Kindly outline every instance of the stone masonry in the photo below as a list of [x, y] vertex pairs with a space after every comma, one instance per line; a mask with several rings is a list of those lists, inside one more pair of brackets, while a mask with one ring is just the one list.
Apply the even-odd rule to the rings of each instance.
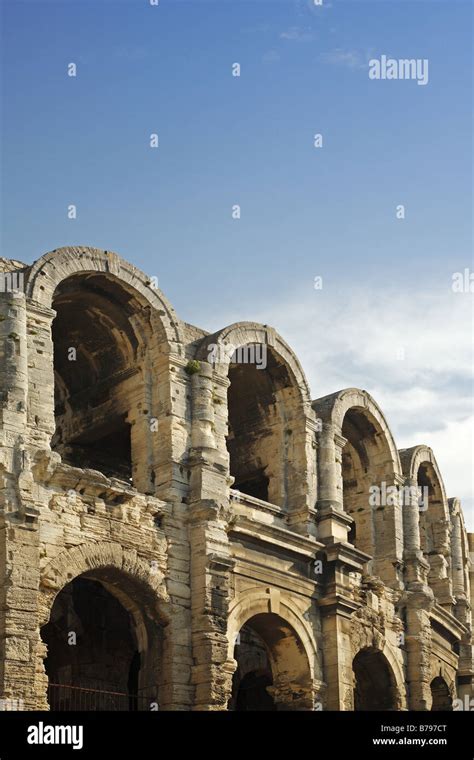
[[150, 278], [112, 252], [71, 246], [47, 253], [30, 266], [2, 258], [0, 286], [0, 699], [12, 709], [229, 710], [410, 710], [474, 709], [470, 576], [473, 536], [466, 533], [460, 501], [447, 497], [433, 451], [425, 445], [399, 451], [379, 406], [364, 389], [349, 388], [313, 401], [298, 357], [271, 326], [245, 322], [230, 325], [212, 335], [181, 320]]

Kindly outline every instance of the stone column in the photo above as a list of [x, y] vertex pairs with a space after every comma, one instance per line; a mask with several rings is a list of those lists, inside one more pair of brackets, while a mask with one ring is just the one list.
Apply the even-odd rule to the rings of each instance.
[[28, 424], [31, 436], [31, 443], [38, 449], [49, 450], [52, 436], [55, 430], [54, 373], [53, 345], [52, 336], [52, 325], [56, 312], [51, 309], [27, 302], [28, 381]]
[[189, 462], [191, 470], [189, 506], [189, 518], [191, 558], [192, 628], [193, 667], [192, 672], [192, 682], [195, 687], [194, 710], [225, 710], [231, 697], [232, 676], [237, 663], [228, 659], [229, 644], [227, 630], [230, 578], [234, 566], [227, 533], [228, 522], [232, 513], [229, 498], [228, 456], [225, 446], [224, 431], [220, 420], [216, 420], [214, 405], [223, 406], [228, 384], [219, 379], [214, 382], [212, 369], [209, 364], [201, 361], [199, 371], [192, 375], [192, 405], [193, 409], [192, 446]]
[[452, 519], [451, 548], [451, 560], [452, 578], [453, 594], [456, 600], [466, 600], [466, 592], [464, 582], [464, 564], [462, 542], [462, 534], [459, 514], [453, 514]]
[[325, 709], [332, 710], [353, 710], [353, 682], [352, 667], [351, 622], [353, 614], [360, 606], [360, 601], [355, 597], [350, 574], [361, 574], [369, 556], [347, 543], [326, 543], [324, 554], [323, 592], [318, 601], [322, 622], [323, 644], [324, 679], [327, 684], [327, 689]]
[[426, 586], [420, 583], [415, 591], [416, 584], [412, 583], [413, 590], [408, 592], [406, 596], [406, 623], [405, 644], [407, 655], [407, 678], [409, 710], [429, 710], [431, 706], [431, 692], [430, 688], [431, 672], [431, 633], [430, 610], [434, 600], [431, 590]]
[[323, 423], [322, 428], [319, 434], [317, 451], [318, 465], [318, 490], [317, 511], [318, 539], [324, 543], [346, 542], [353, 519], [343, 511], [342, 460], [342, 450], [347, 441], [336, 429], [334, 425], [329, 423]]
[[303, 420], [299, 405], [295, 415], [295, 421], [291, 423], [294, 431], [290, 437], [291, 441], [291, 458], [288, 451], [284, 452], [288, 460], [295, 462], [304, 463], [304, 468], [298, 467], [292, 467], [288, 468], [284, 461], [283, 468], [287, 474], [286, 481], [286, 488], [288, 503], [288, 527], [301, 535], [316, 537], [316, 527], [315, 523], [317, 478], [316, 471], [317, 466], [316, 457], [316, 423], [314, 419], [314, 414], [311, 408], [306, 411]]
[[35, 496], [28, 443], [27, 413], [28, 403], [28, 366], [26, 305], [24, 293], [11, 291], [0, 295], [0, 535], [0, 697], [10, 699], [28, 709], [35, 709], [35, 675], [36, 651], [39, 641], [37, 618], [39, 567], [38, 512], [35, 506]]
[[342, 485], [340, 481], [340, 474], [337, 467], [337, 448], [341, 449], [346, 441], [339, 433], [336, 443], [336, 436], [337, 432], [333, 424], [324, 422], [318, 437], [318, 473], [319, 477], [318, 488], [318, 508], [323, 509], [327, 507], [332, 507], [338, 510], [342, 510]]
[[[169, 355], [167, 345], [154, 344], [150, 348], [144, 363], [145, 384], [147, 388], [147, 394], [142, 401], [141, 414], [137, 414], [136, 430], [132, 430], [132, 436], [142, 434], [147, 442], [142, 451], [148, 457], [148, 462], [141, 462], [141, 475], [143, 488], [149, 482], [155, 496], [171, 505], [171, 513], [164, 516], [162, 528], [166, 536], [168, 571], [167, 588], [170, 598], [170, 619], [164, 630], [163, 646], [165, 659], [159, 709], [170, 710], [190, 710], [193, 703], [194, 689], [191, 683], [192, 660], [191, 609], [191, 558], [188, 519], [191, 470], [187, 460], [188, 441], [191, 433], [189, 396], [190, 392], [190, 379], [185, 370], [187, 362], [180, 354], [180, 346], [174, 346], [175, 353]], [[145, 408], [149, 414], [142, 414]]]
[[405, 481], [404, 490], [404, 496], [402, 501], [403, 517], [403, 540], [404, 550], [403, 554], [404, 560], [405, 580], [409, 587], [410, 583], [421, 584], [426, 584], [429, 566], [423, 555], [420, 545], [419, 512], [419, 503], [418, 486], [416, 480], [410, 478]]
[[357, 606], [341, 600], [341, 602], [321, 608], [322, 620], [323, 644], [324, 676], [327, 687], [325, 698], [324, 709], [332, 711], [353, 711], [353, 688], [352, 655], [349, 632], [350, 628], [350, 617]]
[[457, 682], [458, 698], [463, 700], [472, 698], [474, 694], [473, 686], [474, 674], [474, 662], [472, 646], [472, 633], [471, 629], [472, 621], [471, 607], [466, 587], [465, 564], [465, 554], [463, 550], [463, 541], [461, 517], [455, 506], [455, 500], [449, 500], [451, 511], [451, 557], [452, 587], [455, 600], [454, 613], [456, 617], [468, 630], [462, 637], [460, 643]]
[[193, 657], [192, 682], [195, 687], [194, 710], [226, 710], [232, 692], [232, 676], [237, 663], [228, 660], [229, 643], [227, 636], [227, 628], [229, 593], [229, 580], [234, 564], [230, 554], [224, 521], [219, 516], [219, 508], [211, 501], [206, 503], [193, 504], [190, 520], [192, 558], [191, 563], [192, 591], [192, 629]]

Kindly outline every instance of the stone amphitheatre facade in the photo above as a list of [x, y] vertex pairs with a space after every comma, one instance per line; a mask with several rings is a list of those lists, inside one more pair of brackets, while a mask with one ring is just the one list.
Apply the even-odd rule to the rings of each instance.
[[[0, 697], [25, 709], [296, 710], [441, 710], [468, 703], [474, 692], [468, 539], [458, 498], [447, 497], [433, 451], [423, 444], [399, 452], [380, 408], [367, 392], [352, 387], [313, 401], [302, 368], [293, 351], [271, 326], [241, 322], [211, 334], [181, 321], [163, 295], [145, 275], [113, 253], [89, 248], [62, 248], [44, 256], [30, 266], [4, 259], [0, 304]], [[212, 361], [214, 347], [264, 347], [265, 368], [236, 359], [225, 349]]]

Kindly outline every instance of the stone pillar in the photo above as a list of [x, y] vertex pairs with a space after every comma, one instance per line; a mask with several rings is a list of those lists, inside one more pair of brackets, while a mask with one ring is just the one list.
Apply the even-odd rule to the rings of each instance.
[[[163, 680], [160, 690], [160, 700], [159, 709], [170, 711], [183, 711], [191, 709], [193, 698], [193, 689], [190, 683], [190, 676], [192, 664], [190, 625], [190, 612], [189, 585], [175, 580], [167, 585], [173, 601], [171, 619], [164, 628], [163, 653], [164, 658], [163, 667]], [[175, 558], [176, 552], [176, 547], [174, 547], [172, 553], [168, 558], [170, 577], [173, 578], [174, 574], [173, 570], [177, 563]]]
[[130, 434], [132, 458], [132, 468], [133, 486], [142, 493], [149, 494], [154, 493], [154, 483], [156, 479], [154, 468], [154, 439], [160, 435], [159, 420], [153, 413], [153, 402], [150, 396], [149, 389], [144, 381], [146, 376], [139, 373], [135, 378], [136, 383], [132, 395], [126, 422], [130, 425]]
[[0, 295], [0, 533], [0, 697], [19, 701], [27, 709], [34, 709], [36, 703], [34, 690], [36, 651], [39, 641], [37, 614], [39, 567], [38, 512], [35, 506], [35, 494], [31, 469], [31, 459], [27, 446], [28, 371], [26, 304], [24, 294], [20, 292], [8, 292]]
[[437, 603], [444, 607], [448, 612], [452, 613], [454, 602], [452, 591], [452, 585], [451, 572], [449, 566], [449, 560], [451, 552], [450, 539], [451, 524], [445, 515], [445, 505], [441, 500], [437, 502], [430, 501], [427, 511], [422, 511], [420, 515], [420, 523], [423, 521], [427, 529], [432, 531], [433, 539], [433, 545], [427, 558], [429, 562], [428, 582], [434, 593]]
[[324, 676], [327, 687], [325, 698], [324, 709], [332, 711], [353, 711], [353, 688], [352, 655], [350, 644], [350, 637], [346, 634], [350, 624], [350, 616], [356, 608], [355, 604], [345, 605], [341, 600], [340, 604], [321, 608], [322, 620], [323, 644]]
[[[0, 305], [0, 386], [1, 397], [0, 410], [0, 429], [3, 435], [9, 433], [9, 440], [25, 433], [27, 424], [28, 363], [25, 297], [21, 292], [1, 294]], [[7, 445], [7, 438], [1, 445]]]
[[52, 330], [52, 325], [56, 312], [51, 309], [33, 304], [28, 301], [27, 308], [28, 375], [28, 422], [31, 444], [38, 449], [49, 450], [52, 436], [55, 430], [54, 373]]
[[463, 634], [460, 642], [457, 678], [457, 696], [464, 701], [471, 699], [474, 695], [474, 662], [472, 644], [472, 617], [470, 601], [468, 597], [467, 578], [465, 564], [466, 560], [463, 545], [463, 540], [461, 518], [456, 500], [450, 498], [449, 502], [451, 513], [451, 559], [452, 587], [455, 600], [454, 613], [457, 619], [467, 628], [467, 632]]
[[416, 480], [410, 478], [405, 481], [404, 490], [404, 495], [402, 503], [403, 515], [403, 527], [404, 561], [405, 581], [409, 588], [411, 583], [420, 584], [426, 584], [429, 565], [423, 556], [420, 545], [419, 512], [419, 503], [418, 486]]
[[409, 478], [405, 481], [404, 490], [405, 497], [403, 501], [403, 514], [404, 544], [405, 552], [408, 557], [415, 555], [419, 555], [420, 551], [419, 519], [418, 486], [415, 479]]
[[431, 633], [430, 610], [434, 600], [431, 590], [421, 583], [415, 591], [415, 582], [411, 585], [414, 590], [408, 592], [406, 596], [406, 623], [405, 644], [407, 655], [407, 667], [406, 672], [408, 690], [409, 710], [429, 710], [431, 706], [431, 692], [430, 688], [431, 672]]
[[187, 458], [191, 425], [187, 422], [190, 418], [190, 403], [188, 399], [190, 392], [190, 381], [185, 371], [186, 361], [178, 356], [166, 354], [161, 346], [153, 346], [148, 357], [149, 375], [146, 369], [147, 381], [150, 385], [149, 394], [151, 400], [148, 419], [151, 437], [150, 467], [154, 493], [159, 499], [181, 503], [188, 497], [190, 471], [182, 465]]
[[360, 602], [354, 598], [353, 586], [351, 580], [351, 573], [361, 574], [369, 556], [347, 543], [327, 543], [324, 550], [325, 555], [322, 593], [318, 601], [322, 621], [324, 677], [327, 686], [325, 709], [332, 710], [353, 710], [353, 688], [351, 630], [351, 619], [353, 614], [360, 606]]
[[[302, 413], [299, 405], [292, 426], [295, 430], [289, 438], [291, 442], [291, 449], [285, 449], [286, 461], [281, 464], [286, 474], [285, 481], [288, 505], [288, 527], [301, 535], [316, 537], [316, 527], [315, 523], [317, 479], [316, 470], [317, 466], [316, 457], [316, 425], [311, 407], [306, 412], [302, 421]], [[286, 462], [289, 461], [304, 463], [304, 469], [297, 466], [288, 468]]]
[[336, 430], [335, 426], [329, 423], [323, 423], [322, 428], [319, 434], [317, 451], [318, 467], [318, 490], [317, 511], [318, 539], [324, 543], [335, 543], [347, 541], [349, 531], [353, 521], [351, 517], [344, 512], [342, 498], [343, 491], [342, 480], [342, 450], [346, 442], [345, 438]]
[[342, 485], [340, 472], [338, 472], [337, 449], [341, 450], [346, 441], [339, 433], [336, 443], [336, 436], [337, 432], [333, 424], [324, 422], [318, 437], [318, 508], [322, 510], [327, 507], [332, 507], [338, 510], [342, 511]]
[[219, 507], [211, 499], [206, 503], [193, 504], [190, 522], [192, 558], [191, 563], [192, 593], [192, 629], [193, 657], [192, 682], [195, 687], [194, 710], [225, 710], [231, 696], [232, 686], [232, 675], [237, 663], [228, 660], [229, 642], [227, 636], [227, 627], [229, 592], [229, 578], [234, 564], [230, 554], [225, 525], [219, 514]]
[[451, 558], [452, 580], [453, 594], [457, 601], [466, 599], [466, 594], [464, 578], [464, 563], [462, 543], [462, 532], [459, 514], [453, 514], [452, 519], [451, 548]]
[[[231, 555], [227, 529], [231, 513], [229, 502], [228, 458], [222, 426], [216, 431], [214, 403], [218, 401], [220, 407], [225, 397], [227, 385], [220, 380], [214, 384], [212, 369], [209, 364], [201, 361], [199, 371], [192, 375], [192, 400], [193, 408], [192, 447], [189, 462], [191, 470], [189, 505], [189, 518], [191, 557], [192, 625], [192, 639], [193, 657], [192, 682], [195, 688], [194, 710], [225, 710], [231, 697], [232, 685], [232, 676], [236, 666], [235, 661], [228, 659], [229, 643], [227, 636], [228, 607], [230, 588], [230, 577], [234, 563]], [[216, 432], [220, 433], [221, 447], [218, 446]]]
[[171, 710], [188, 710], [192, 708], [194, 696], [194, 688], [191, 682], [193, 660], [192, 655], [191, 564], [190, 538], [188, 526], [191, 470], [186, 461], [191, 427], [187, 421], [190, 417], [190, 380], [185, 371], [187, 361], [180, 356], [180, 347], [175, 347], [175, 353], [168, 354], [165, 346], [156, 346], [148, 358], [151, 381], [149, 392], [151, 399], [150, 414], [147, 421], [150, 426], [150, 470], [154, 494], [172, 505], [172, 514], [164, 517], [163, 528], [166, 536], [169, 578], [167, 584], [171, 605], [171, 618], [164, 631], [164, 649], [168, 661], [163, 685], [160, 709]]

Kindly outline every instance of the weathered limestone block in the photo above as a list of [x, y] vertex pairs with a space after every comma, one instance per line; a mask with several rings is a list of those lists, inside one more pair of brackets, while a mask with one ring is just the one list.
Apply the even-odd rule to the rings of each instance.
[[[21, 275], [21, 287], [0, 288], [0, 698], [22, 699], [26, 709], [49, 709], [48, 683], [80, 686], [93, 682], [136, 699], [140, 709], [203, 710], [252, 709], [252, 693], [266, 706], [276, 710], [374, 709], [363, 673], [371, 671], [373, 688], [385, 682], [384, 709], [430, 710], [437, 693], [432, 679], [444, 679], [449, 699], [473, 695], [472, 617], [474, 556], [457, 499], [448, 500], [432, 450], [422, 445], [398, 452], [382, 411], [368, 393], [352, 387], [311, 402], [310, 390], [296, 355], [272, 327], [242, 321], [211, 334], [181, 321], [152, 279], [112, 252], [77, 246], [50, 252], [29, 267], [0, 258], [0, 275]], [[108, 646], [104, 650], [96, 623], [106, 620]], [[67, 640], [76, 634], [80, 645]]]

